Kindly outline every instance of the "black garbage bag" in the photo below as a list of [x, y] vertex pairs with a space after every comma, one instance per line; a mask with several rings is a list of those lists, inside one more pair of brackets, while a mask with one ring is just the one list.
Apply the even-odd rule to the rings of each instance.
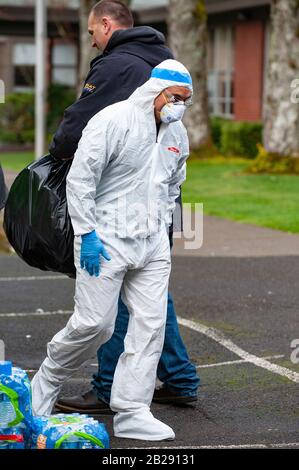
[[50, 154], [26, 167], [16, 178], [10, 190], [4, 211], [4, 229], [10, 243], [20, 257], [29, 265], [47, 271], [53, 271], [66, 274], [70, 277], [75, 277], [75, 270], [73, 254], [73, 246], [74, 234], [67, 208], [66, 193], [66, 178], [71, 165], [72, 161], [63, 161], [54, 159]]
[[0, 209], [1, 211], [4, 207], [6, 202], [7, 196], [7, 189], [5, 183], [3, 171], [1, 165], [0, 166]]

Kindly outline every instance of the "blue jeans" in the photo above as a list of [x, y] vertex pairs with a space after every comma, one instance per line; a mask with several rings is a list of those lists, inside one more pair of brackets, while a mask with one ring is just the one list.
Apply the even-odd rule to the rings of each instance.
[[[157, 375], [160, 381], [164, 383], [167, 388], [178, 395], [185, 396], [196, 396], [200, 381], [195, 367], [190, 361], [184, 344], [180, 335], [173, 302], [171, 295], [169, 294], [164, 346], [157, 370]], [[129, 313], [125, 305], [119, 297], [118, 312], [114, 333], [110, 340], [99, 348], [97, 355], [98, 357], [99, 368], [98, 373], [93, 376], [92, 384], [99, 398], [107, 403], [110, 403], [110, 394], [114, 373], [119, 357], [124, 350], [124, 340], [127, 330], [129, 318]]]

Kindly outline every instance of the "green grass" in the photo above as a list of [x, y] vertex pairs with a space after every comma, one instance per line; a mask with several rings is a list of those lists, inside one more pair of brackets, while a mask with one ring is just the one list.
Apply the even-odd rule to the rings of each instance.
[[228, 219], [295, 233], [299, 233], [299, 175], [259, 175], [245, 174], [244, 171], [250, 162], [244, 159], [215, 158], [208, 160], [188, 160], [187, 178], [183, 188], [183, 196], [184, 202], [202, 202], [204, 206], [204, 214], [219, 216]]
[[22, 170], [26, 166], [34, 160], [34, 156], [33, 152], [24, 152], [20, 153], [0, 153], [0, 162], [3, 168], [11, 170], [14, 170], [18, 172]]
[[[299, 175], [257, 175], [243, 173], [250, 161], [244, 159], [230, 158], [215, 158], [203, 160], [188, 160], [187, 180], [184, 184], [183, 193], [184, 202], [202, 202], [204, 206], [204, 214], [214, 215], [228, 219], [295, 233], [299, 233]], [[0, 161], [4, 168], [19, 171], [35, 159], [32, 152], [22, 153], [0, 153]]]

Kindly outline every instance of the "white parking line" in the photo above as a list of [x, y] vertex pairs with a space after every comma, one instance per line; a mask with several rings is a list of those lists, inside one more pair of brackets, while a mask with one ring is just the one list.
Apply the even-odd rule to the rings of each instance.
[[[213, 445], [205, 446], [183, 446], [163, 447], [163, 449], [173, 449], [171, 450], [178, 449], [215, 449], [245, 449], [247, 448], [252, 449], [256, 448], [267, 449], [278, 448], [276, 449], [283, 448], [290, 448], [294, 447], [299, 448], [299, 442], [293, 443], [285, 443], [261, 444], [227, 445], [219, 445], [211, 446]], [[158, 447], [140, 447], [138, 448], [130, 448], [133, 449], [162, 449]]]
[[[81, 383], [90, 382], [90, 380], [86, 378], [72, 378], [68, 379], [68, 382], [79, 382]], [[25, 369], [25, 372], [28, 373], [33, 373], [38, 371], [38, 369]], [[98, 365], [97, 366], [98, 368]]]
[[212, 339], [224, 347], [243, 359], [247, 362], [251, 363], [258, 367], [260, 367], [274, 373], [287, 378], [295, 383], [299, 383], [299, 373], [296, 372], [289, 369], [272, 363], [263, 358], [261, 358], [249, 353], [238, 346], [224, 336], [223, 333], [214, 328], [209, 327], [200, 323], [192, 321], [178, 317], [178, 323], [183, 326], [187, 327], [208, 337]]
[[[299, 373], [296, 372], [289, 369], [270, 362], [265, 358], [261, 358], [249, 353], [238, 346], [224, 336], [223, 333], [215, 329], [202, 324], [179, 317], [178, 318], [178, 323], [183, 326], [187, 327], [212, 339], [241, 358], [246, 362], [251, 363], [258, 367], [265, 369], [271, 372], [287, 378], [292, 382], [299, 383]], [[61, 315], [69, 315], [73, 313], [72, 311], [57, 310], [59, 311], [49, 312], [40, 311], [24, 313], [4, 313], [0, 314], [0, 318], [37, 316], [38, 317], [42, 316]]]
[[[228, 365], [233, 365], [243, 363], [247, 363], [247, 361], [245, 360], [237, 360], [235, 361], [229, 361], [225, 362], [208, 364], [200, 365], [196, 366], [196, 368], [203, 368], [216, 367]], [[283, 358], [286, 356], [282, 355], [277, 355], [273, 356], [269, 356], [263, 358], [265, 359], [276, 359]], [[98, 368], [98, 363], [90, 363], [89, 366]], [[30, 370], [26, 370], [26, 372], [30, 372], [32, 373], [36, 371], [35, 369], [28, 369]]]
[[[202, 368], [218, 367], [221, 366], [239, 364], [244, 363], [248, 363], [248, 361], [244, 359], [242, 359], [240, 360], [228, 361], [224, 362], [207, 364], [199, 365], [196, 366], [197, 369]], [[264, 359], [278, 359], [286, 357], [283, 355], [275, 355], [273, 356], [268, 356], [262, 358]]]
[[7, 313], [1, 313], [0, 316], [1, 318], [20, 317], [24, 317], [35, 316], [39, 317], [43, 316], [62, 315], [69, 315], [73, 313], [73, 311], [63, 311], [65, 310], [51, 311], [52, 312], [47, 311], [45, 312], [41, 310], [33, 312], [27, 312]]
[[34, 281], [39, 280], [37, 281], [44, 280], [66, 280], [70, 279], [69, 277], [62, 275], [51, 275], [47, 276], [34, 276], [14, 277], [0, 277], [0, 282], [20, 281]]

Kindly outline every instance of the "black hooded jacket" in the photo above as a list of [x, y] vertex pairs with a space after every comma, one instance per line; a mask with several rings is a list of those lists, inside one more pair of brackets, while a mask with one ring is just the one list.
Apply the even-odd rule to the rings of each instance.
[[71, 158], [75, 153], [84, 128], [92, 117], [102, 109], [117, 102], [127, 99], [135, 90], [149, 79], [152, 69], [164, 60], [174, 58], [171, 52], [165, 45], [165, 39], [163, 34], [150, 27], [145, 26], [115, 31], [109, 41], [103, 54], [94, 59], [91, 63], [91, 68], [83, 88], [80, 98], [65, 111], [63, 120], [59, 126], [51, 144], [49, 151], [55, 157], [59, 159]]

